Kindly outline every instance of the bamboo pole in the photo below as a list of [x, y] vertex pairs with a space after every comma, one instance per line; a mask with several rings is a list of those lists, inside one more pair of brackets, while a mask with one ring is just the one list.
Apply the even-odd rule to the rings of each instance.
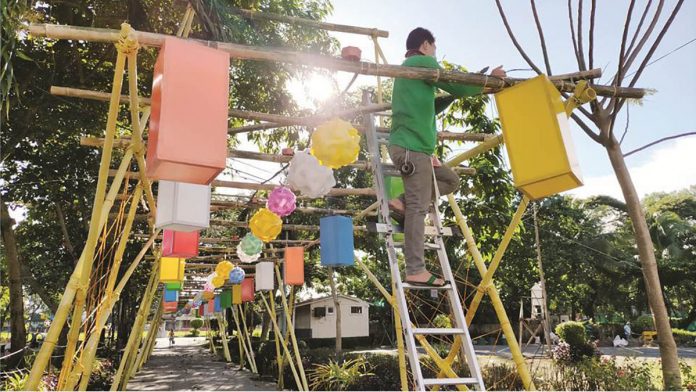
[[295, 17], [268, 12], [264, 11], [262, 12], [231, 7], [227, 7], [228, 10], [251, 20], [259, 19], [264, 20], [272, 20], [290, 24], [295, 24], [307, 26], [325, 30], [364, 35], [388, 38], [390, 32], [373, 28], [360, 27], [348, 25], [329, 23], [306, 18]]
[[[401, 388], [402, 392], [406, 392], [409, 391], [408, 379], [407, 375], [405, 351], [402, 321], [399, 311], [395, 309], [394, 314], [395, 331], [397, 342], [397, 348], [399, 365], [399, 369]], [[397, 290], [394, 282], [392, 282], [392, 294]], [[392, 296], [394, 304], [397, 300]]]
[[[241, 182], [237, 181], [216, 180], [211, 183], [212, 187], [231, 188], [250, 190], [271, 191], [280, 185], [274, 184], [265, 184]], [[326, 196], [375, 196], [375, 191], [371, 188], [332, 188]]]
[[249, 332], [247, 326], [245, 312], [242, 306], [243, 305], [239, 305], [240, 309], [240, 316], [242, 323], [242, 328], [243, 334], [248, 346], [249, 361], [252, 372], [258, 373], [254, 354]]
[[[300, 377], [293, 361], [290, 359], [289, 364], [299, 391], [308, 391], [308, 389], [304, 387], [303, 381]], [[292, 355], [289, 350], [287, 346], [287, 341], [281, 338], [279, 332], [277, 336], [278, 336], [281, 344], [284, 350], [285, 354], [288, 358], [292, 358]], [[267, 311], [270, 313], [271, 311], [270, 307], [264, 296], [261, 296], [262, 300]], [[280, 331], [278, 324], [276, 319], [272, 318], [271, 319], [275, 331]], [[301, 363], [300, 361], [300, 366], [302, 366]]]
[[[244, 339], [242, 335], [242, 330], [240, 318], [237, 313], [239, 310], [239, 304], [233, 304], [233, 317], [237, 326], [237, 338], [239, 346], [240, 360], [240, 370], [244, 368], [244, 356], [250, 356], [246, 349], [246, 344]], [[250, 358], [249, 361], [251, 363]]]
[[475, 147], [464, 152], [454, 157], [446, 162], [445, 164], [450, 167], [454, 167], [462, 163], [463, 161], [468, 160], [478, 155], [486, 152], [494, 148], [503, 143], [503, 135], [499, 134], [487, 139]]
[[226, 324], [224, 318], [219, 312], [217, 317], [219, 329], [223, 346], [223, 351], [225, 358], [227, 362], [231, 362], [231, 357], [228, 345], [226, 333], [226, 327], [225, 329]]
[[[277, 385], [279, 390], [282, 390], [282, 377], [283, 375], [282, 368], [284, 364], [283, 358], [284, 360], [283, 354], [280, 347], [280, 342], [279, 337], [280, 331], [274, 328], [273, 329], [274, 335], [274, 339], [276, 350], [276, 361], [278, 368], [278, 376]], [[271, 313], [270, 317], [273, 319], [277, 319], [276, 308], [274, 296], [274, 292], [270, 291], [269, 294], [270, 309], [272, 313]]]
[[[249, 46], [222, 42], [194, 40], [208, 46], [227, 52], [232, 57], [243, 60], [261, 60], [282, 62], [368, 75], [460, 83], [490, 88], [486, 92], [495, 92], [528, 79], [508, 78], [496, 78], [480, 74], [393, 65], [377, 65], [365, 62], [355, 62], [322, 55], [309, 54], [283, 49]], [[83, 27], [43, 24], [31, 24], [25, 29], [31, 34], [38, 37], [99, 42], [114, 42], [118, 40], [117, 30]], [[624, 87], [592, 85], [597, 95], [630, 98], [642, 98], [646, 93], [645, 89]], [[145, 32], [136, 32], [137, 39], [141, 44], [153, 47], [161, 47], [167, 35]], [[550, 78], [556, 87], [563, 92], [573, 92], [576, 83]], [[574, 80], [599, 77], [601, 70], [592, 70], [578, 73]]]
[[[299, 350], [299, 347], [294, 330], [294, 326], [291, 318], [289, 309], [287, 301], [284, 295], [281, 296], [281, 301], [283, 308], [286, 321], [287, 331], [288, 329], [290, 337], [293, 347], [293, 349], [299, 370], [300, 377], [303, 383], [305, 390], [309, 390], [309, 388], [304, 368]], [[279, 269], [278, 264], [275, 264], [275, 275], [278, 282], [282, 283], [282, 277]]]
[[145, 362], [149, 359], [151, 355], [156, 344], [157, 334], [162, 323], [163, 303], [160, 302], [156, 312], [155, 318], [151, 324], [150, 330], [151, 332], [148, 336], [149, 340], [147, 344], [146, 348], [138, 363], [137, 367], [137, 371], [140, 371]]
[[[536, 390], [533, 380], [530, 374], [519, 346], [510, 322], [496, 288], [494, 284], [489, 284], [486, 290], [490, 298], [507, 342], [519, 375], [526, 390]], [[465, 237], [468, 249], [481, 276], [485, 276], [487, 272], [487, 268], [479, 251], [472, 233], [467, 224], [466, 220], [454, 198], [450, 193], [448, 200], [461, 230]], [[471, 317], [467, 316], [468, 323], [473, 317], [473, 312]]]
[[148, 303], [151, 303], [152, 299], [147, 296], [151, 297], [158, 284], [159, 262], [154, 262], [152, 266], [148, 283], [139, 307], [139, 310], [134, 321], [129, 337], [116, 373], [113, 380], [111, 391], [120, 390], [119, 386], [123, 385], [123, 390], [127, 386], [125, 382], [130, 368], [128, 365], [134, 355], [134, 350], [137, 350], [141, 337], [139, 334], [143, 320], [147, 315], [143, 315], [144, 310]]

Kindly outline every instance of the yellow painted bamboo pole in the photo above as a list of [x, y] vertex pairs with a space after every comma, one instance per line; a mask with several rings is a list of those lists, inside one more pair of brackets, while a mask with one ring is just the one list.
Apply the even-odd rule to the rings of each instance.
[[251, 334], [248, 329], [247, 326], [245, 311], [247, 309], [243, 309], [243, 305], [239, 305], [240, 307], [240, 318], [241, 316], [243, 334], [246, 341], [248, 350], [250, 366], [253, 373], [258, 373], [255, 357], [251, 340]]
[[239, 347], [240, 365], [240, 370], [244, 368], [244, 356], [249, 354], [246, 351], [246, 346], [242, 334], [240, 319], [237, 314], [239, 305], [234, 303], [233, 308], [233, 317], [237, 326], [237, 338]]
[[231, 362], [231, 356], [229, 350], [226, 333], [226, 324], [224, 321], [224, 317], [219, 312], [217, 317], [218, 321], [218, 324], [220, 332], [222, 344], [223, 344], [223, 351], [225, 358], [227, 362]]
[[[295, 301], [295, 286], [291, 286], [289, 300], [290, 316], [294, 321]], [[279, 382], [279, 390], [284, 390], [284, 382], [283, 378], [284, 370], [284, 365], [286, 361], [291, 360], [291, 358], [289, 358], [283, 353], [282, 363], [282, 367], [280, 369], [280, 375], [281, 379]], [[283, 337], [287, 342], [289, 338], [289, 330], [290, 329], [286, 328]]]
[[[427, 354], [431, 356], [436, 365], [450, 377], [455, 378], [459, 377], [452, 369], [450, 365], [445, 362], [437, 353], [426, 339], [419, 337], [421, 335], [416, 335], [416, 337], [425, 349]], [[377, 288], [392, 307], [394, 312], [398, 312], [398, 307], [391, 294], [389, 294], [380, 282], [363, 262], [357, 258], [355, 258], [356, 263], [366, 274], [370, 280]], [[457, 385], [458, 390], [464, 390], [467, 388], [462, 385]]]
[[143, 350], [139, 353], [136, 362], [134, 374], [140, 371], [143, 365], [148, 359], [156, 343], [156, 339], [162, 319], [163, 306], [158, 306], [155, 315], [151, 321], [149, 330], [145, 342], [143, 346]]
[[458, 165], [464, 161], [472, 158], [480, 154], [488, 151], [493, 148], [494, 148], [503, 142], [503, 135], [496, 135], [480, 143], [475, 147], [462, 153], [447, 161], [445, 164], [450, 167], [454, 167]]
[[[139, 340], [134, 350], [131, 355], [124, 373], [122, 386], [125, 391], [130, 380], [135, 374], [137, 370], [137, 365], [144, 354], [144, 347], [147, 340], [143, 340], [142, 335], [143, 335], [149, 311], [149, 305], [147, 310], [137, 333]], [[156, 284], [153, 291], [150, 295], [150, 299], [148, 303], [151, 304], [157, 292], [158, 284]], [[159, 306], [153, 318], [163, 310], [163, 300], [159, 302]], [[153, 335], [158, 332], [155, 328]], [[148, 333], [148, 337], [153, 336]], [[151, 323], [151, 329], [153, 326]]]
[[[284, 363], [283, 359], [283, 355], [280, 348], [280, 344], [279, 337], [280, 332], [273, 327], [275, 345], [276, 349], [276, 360], [278, 368], [278, 376], [277, 385], [281, 390], [282, 367]], [[273, 319], [277, 319], [277, 316], [275, 310], [276, 305], [275, 304], [274, 293], [269, 291], [269, 297], [271, 313], [270, 317]]]
[[[511, 324], [494, 285], [489, 285], [487, 292], [488, 292], [501, 325], [502, 330], [508, 344], [519, 375], [526, 390], [536, 390], [535, 386], [519, 346], [517, 343]], [[474, 260], [474, 262], [481, 276], [486, 276], [487, 268], [479, 251], [472, 233], [467, 224], [466, 219], [462, 213], [453, 195], [449, 194], [448, 200], [456, 218], [458, 224], [465, 237], [469, 250]], [[471, 318], [467, 317], [468, 321]]]
[[209, 340], [211, 352], [214, 354], [217, 354], [216, 348], [214, 342], [211, 323], [210, 322], [210, 316], [208, 316], [204, 318], [206, 324], [207, 332], [207, 336]]
[[[399, 364], [399, 369], [401, 388], [403, 392], [409, 391], [408, 379], [407, 374], [405, 352], [405, 348], [404, 344], [402, 322], [400, 314], [398, 308], [394, 308], [394, 315], [395, 331], [397, 343], [397, 348]], [[392, 283], [392, 294], [396, 290], [394, 281]], [[397, 303], [394, 297], [393, 299], [393, 303]]]
[[491, 262], [487, 268], [486, 274], [482, 274], [483, 277], [471, 302], [468, 308], [467, 319], [467, 324], [470, 324], [484, 294], [492, 283], [492, 278], [499, 265], [503, 255], [513, 236], [518, 227], [522, 217], [528, 206], [529, 200], [525, 195], [519, 205], [501, 241]]
[[[142, 186], [138, 183], [133, 195], [126, 220], [120, 236], [118, 244], [105, 289], [105, 294], [103, 299], [97, 306], [95, 318], [95, 324], [89, 335], [87, 342], [81, 353], [77, 366], [72, 370], [64, 387], [66, 389], [72, 390], [77, 382], [80, 376], [84, 374], [84, 379], [87, 380], [91, 374], [98, 344], [101, 337], [101, 333], [104, 327], [114, 305], [118, 300], [119, 292], [114, 293], [114, 287], [123, 257], [134, 219], [142, 194]], [[142, 249], [146, 251], [153, 242], [148, 242], [148, 245]], [[134, 262], [139, 263], [140, 259], [136, 258]], [[144, 257], [145, 252], [141, 252]]]
[[[299, 347], [294, 330], [294, 325], [291, 318], [286, 298], [282, 294], [281, 299], [286, 320], [287, 329], [289, 332], [298, 367], [299, 373], [301, 377], [305, 390], [309, 390], [307, 379], [305, 373], [304, 368], [299, 350]], [[276, 278], [278, 282], [282, 282], [282, 276], [281, 276], [278, 264], [275, 264], [275, 268]]]
[[[140, 343], [140, 336], [138, 336], [137, 331], [143, 317], [141, 313], [148, 301], [147, 294], [152, 291], [154, 286], [156, 288], [159, 283], [157, 277], [159, 269], [159, 254], [157, 254], [151, 272], [146, 290], [141, 301], [140, 307], [133, 325], [133, 327], [125, 348], [111, 387], [111, 391], [119, 390], [120, 385], [127, 374], [128, 362], [132, 356], [135, 349], [137, 349], [136, 342]], [[150, 238], [156, 238], [155, 234]]]
[[[292, 359], [292, 355], [289, 350], [287, 346], [287, 342], [280, 337], [280, 329], [276, 319], [271, 319], [274, 330], [278, 331], [278, 336], [280, 340], [286, 356], [290, 358], [289, 363], [292, 372], [297, 386], [299, 391], [306, 391], [309, 389], [305, 389], [294, 363]], [[261, 296], [262, 299], [267, 311], [271, 313], [270, 307], [264, 296]]]

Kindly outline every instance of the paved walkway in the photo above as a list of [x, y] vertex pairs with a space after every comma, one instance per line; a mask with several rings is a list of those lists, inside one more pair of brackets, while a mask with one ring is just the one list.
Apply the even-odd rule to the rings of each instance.
[[157, 339], [157, 344], [152, 355], [141, 371], [129, 382], [127, 390], [143, 390], [148, 391], [171, 390], [257, 391], [270, 390], [276, 390], [276, 384], [263, 381], [251, 380], [255, 376], [247, 370], [238, 370], [238, 366], [231, 365], [219, 360], [210, 353], [206, 338], [176, 338], [176, 343], [172, 348], [168, 348], [168, 338]]

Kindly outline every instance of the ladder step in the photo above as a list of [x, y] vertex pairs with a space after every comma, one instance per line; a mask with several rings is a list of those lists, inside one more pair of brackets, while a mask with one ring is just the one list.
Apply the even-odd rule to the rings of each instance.
[[478, 384], [478, 380], [475, 378], [427, 378], [423, 380], [424, 386], [447, 385], [453, 385], [474, 384]]
[[[387, 233], [388, 231], [392, 231], [392, 233], [403, 233], [403, 228], [399, 226], [383, 223], [368, 222], [366, 225], [367, 230], [370, 232]], [[453, 231], [451, 227], [442, 227], [442, 236], [452, 236], [456, 234], [459, 235], [458, 231]], [[433, 226], [425, 226], [425, 235], [433, 236], [437, 234], [437, 229]]]
[[465, 334], [466, 330], [459, 328], [413, 328], [412, 330], [414, 334], [421, 335], [454, 335]]
[[[425, 243], [424, 245], [425, 249], [435, 250], [439, 250], [440, 248], [440, 246], [438, 244], [434, 243]], [[404, 247], [404, 243], [402, 242], [394, 242], [394, 246], [398, 248], [402, 248]]]
[[403, 283], [402, 286], [404, 289], [421, 290], [447, 290], [452, 288], [451, 284], [447, 284], [443, 286], [433, 286], [415, 285], [408, 283]]

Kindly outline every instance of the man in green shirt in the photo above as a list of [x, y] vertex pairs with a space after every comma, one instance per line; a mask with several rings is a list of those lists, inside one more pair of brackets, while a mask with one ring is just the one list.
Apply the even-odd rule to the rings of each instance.
[[[435, 122], [436, 114], [443, 110], [457, 97], [473, 96], [482, 93], [481, 87], [450, 83], [397, 78], [394, 83], [392, 98], [392, 122], [390, 138], [389, 153], [393, 162], [397, 168], [402, 168], [402, 176], [405, 193], [399, 198], [390, 200], [389, 204], [392, 211], [402, 215], [405, 235], [406, 283], [438, 286], [445, 285], [444, 281], [426, 270], [424, 259], [424, 221], [434, 194], [432, 177], [434, 172], [440, 194], [444, 195], [454, 192], [459, 186], [459, 176], [448, 167], [442, 165], [433, 155], [436, 146], [437, 134]], [[409, 35], [406, 44], [407, 48], [406, 59], [401, 65], [405, 66], [442, 69], [435, 58], [436, 48], [435, 39], [430, 31], [420, 27], [413, 30]], [[436, 101], [435, 96], [438, 88], [446, 91], [452, 94], [452, 98]], [[502, 67], [497, 67], [490, 75], [497, 77], [506, 77]]]

